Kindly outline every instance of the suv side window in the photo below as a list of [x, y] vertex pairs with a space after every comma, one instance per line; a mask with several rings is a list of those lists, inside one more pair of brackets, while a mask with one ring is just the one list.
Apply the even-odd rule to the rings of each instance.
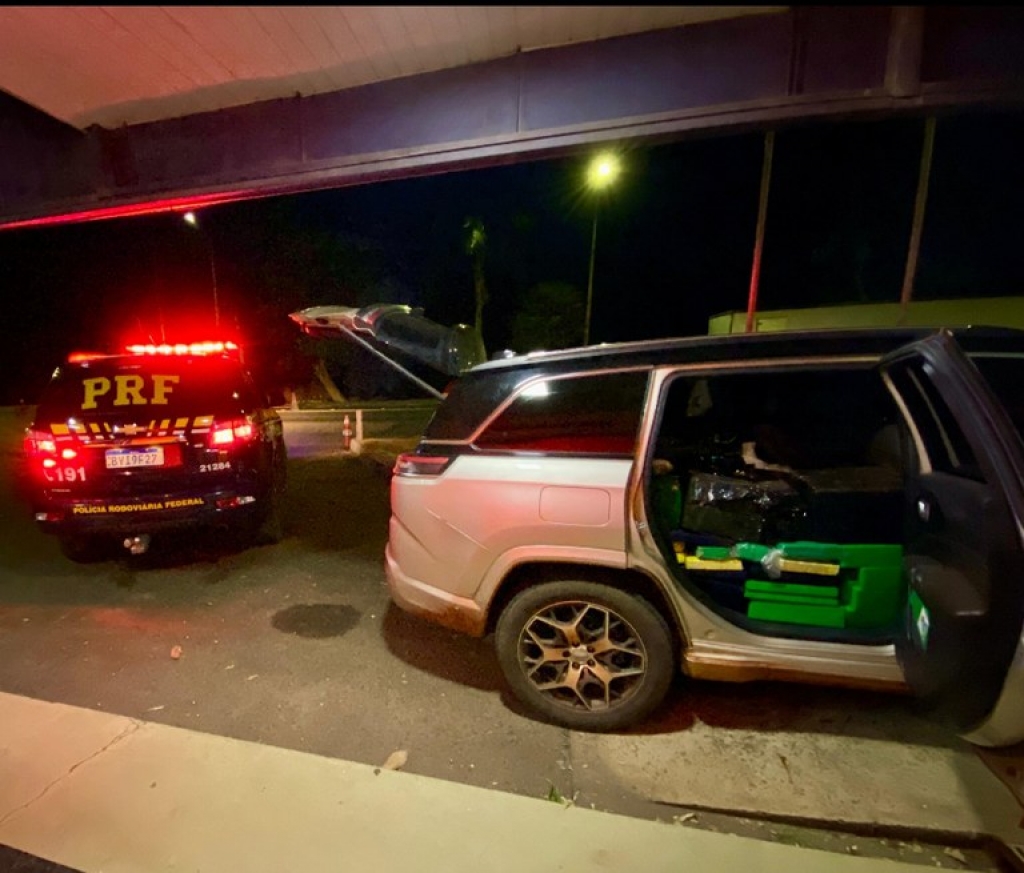
[[[875, 368], [810, 365], [798, 367], [756, 367], [695, 376], [684, 371], [667, 385], [651, 466], [650, 507], [655, 528], [689, 553], [698, 545], [749, 542], [767, 544], [808, 540], [817, 542], [890, 543], [900, 535], [903, 509], [901, 455], [896, 420], [897, 408]], [[896, 438], [896, 446], [887, 446], [889, 434]]]
[[659, 436], [659, 456], [672, 461], [678, 469], [709, 467], [721, 469], [744, 467], [744, 445], [754, 450], [761, 462], [796, 469], [852, 468], [870, 463], [872, 442], [882, 428], [895, 421], [895, 409], [877, 373], [872, 368], [804, 368], [796, 369], [768, 369], [710, 375], [698, 378], [683, 376], [672, 381], [667, 389]]
[[529, 384], [473, 441], [478, 448], [496, 450], [606, 454], [629, 454], [633, 452], [644, 405], [648, 381], [648, 371], [634, 371], [547, 379]]

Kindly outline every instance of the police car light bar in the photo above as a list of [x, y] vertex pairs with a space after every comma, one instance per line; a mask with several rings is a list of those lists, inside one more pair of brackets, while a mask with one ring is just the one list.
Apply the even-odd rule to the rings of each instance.
[[71, 352], [67, 357], [67, 361], [71, 364], [82, 363], [103, 358], [108, 357], [108, 353], [83, 351]]
[[223, 342], [203, 342], [187, 344], [137, 344], [129, 345], [125, 348], [133, 354], [146, 355], [212, 355], [238, 351], [238, 345], [230, 341]]

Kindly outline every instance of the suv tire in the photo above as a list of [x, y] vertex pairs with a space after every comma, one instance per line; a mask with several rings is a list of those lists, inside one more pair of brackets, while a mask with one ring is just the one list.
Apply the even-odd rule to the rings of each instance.
[[519, 701], [542, 719], [573, 729], [599, 732], [622, 729], [643, 719], [664, 700], [676, 671], [673, 638], [663, 617], [649, 602], [639, 596], [602, 584], [582, 580], [551, 582], [533, 586], [516, 595], [498, 617], [495, 639], [498, 661], [506, 679]]

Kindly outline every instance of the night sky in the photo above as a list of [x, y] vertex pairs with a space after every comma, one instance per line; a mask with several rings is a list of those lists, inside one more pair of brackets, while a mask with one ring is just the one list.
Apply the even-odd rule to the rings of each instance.
[[[595, 202], [582, 185], [588, 151], [577, 156], [240, 203], [203, 210], [198, 231], [173, 214], [0, 233], [0, 279], [4, 292], [4, 337], [0, 352], [0, 403], [33, 402], [55, 365], [71, 350], [115, 348], [127, 339], [177, 339], [197, 331], [213, 333], [212, 274], [216, 273], [222, 332], [237, 333], [272, 378], [285, 379], [290, 349], [300, 338], [286, 313], [311, 305], [395, 302], [424, 307], [426, 317], [447, 324], [473, 321], [473, 264], [464, 249], [466, 218], [480, 218], [487, 232], [484, 338], [489, 352], [529, 342], [541, 323], [568, 341], [580, 336]], [[747, 307], [761, 174], [764, 133], [752, 132], [662, 144], [628, 143], [620, 146], [624, 174], [599, 202], [591, 342], [616, 341], [705, 333], [710, 315]], [[917, 119], [812, 123], [777, 131], [759, 297], [759, 309], [899, 299], [918, 176], [924, 121]], [[1024, 209], [1024, 113], [1003, 111], [939, 117], [915, 299], [1024, 294]], [[344, 387], [352, 395], [387, 395], [389, 380], [351, 378]], [[365, 351], [345, 359], [365, 365]]]

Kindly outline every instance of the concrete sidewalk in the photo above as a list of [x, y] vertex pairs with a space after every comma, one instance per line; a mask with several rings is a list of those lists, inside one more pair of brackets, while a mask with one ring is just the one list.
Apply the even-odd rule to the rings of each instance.
[[863, 873], [921, 873], [921, 865], [835, 854], [606, 813], [192, 731], [0, 693], [0, 843], [85, 873], [146, 873], [171, 870], [205, 873], [366, 870], [376, 873], [429, 873], [597, 870], [677, 873], [690, 868], [706, 873], [748, 871]]

